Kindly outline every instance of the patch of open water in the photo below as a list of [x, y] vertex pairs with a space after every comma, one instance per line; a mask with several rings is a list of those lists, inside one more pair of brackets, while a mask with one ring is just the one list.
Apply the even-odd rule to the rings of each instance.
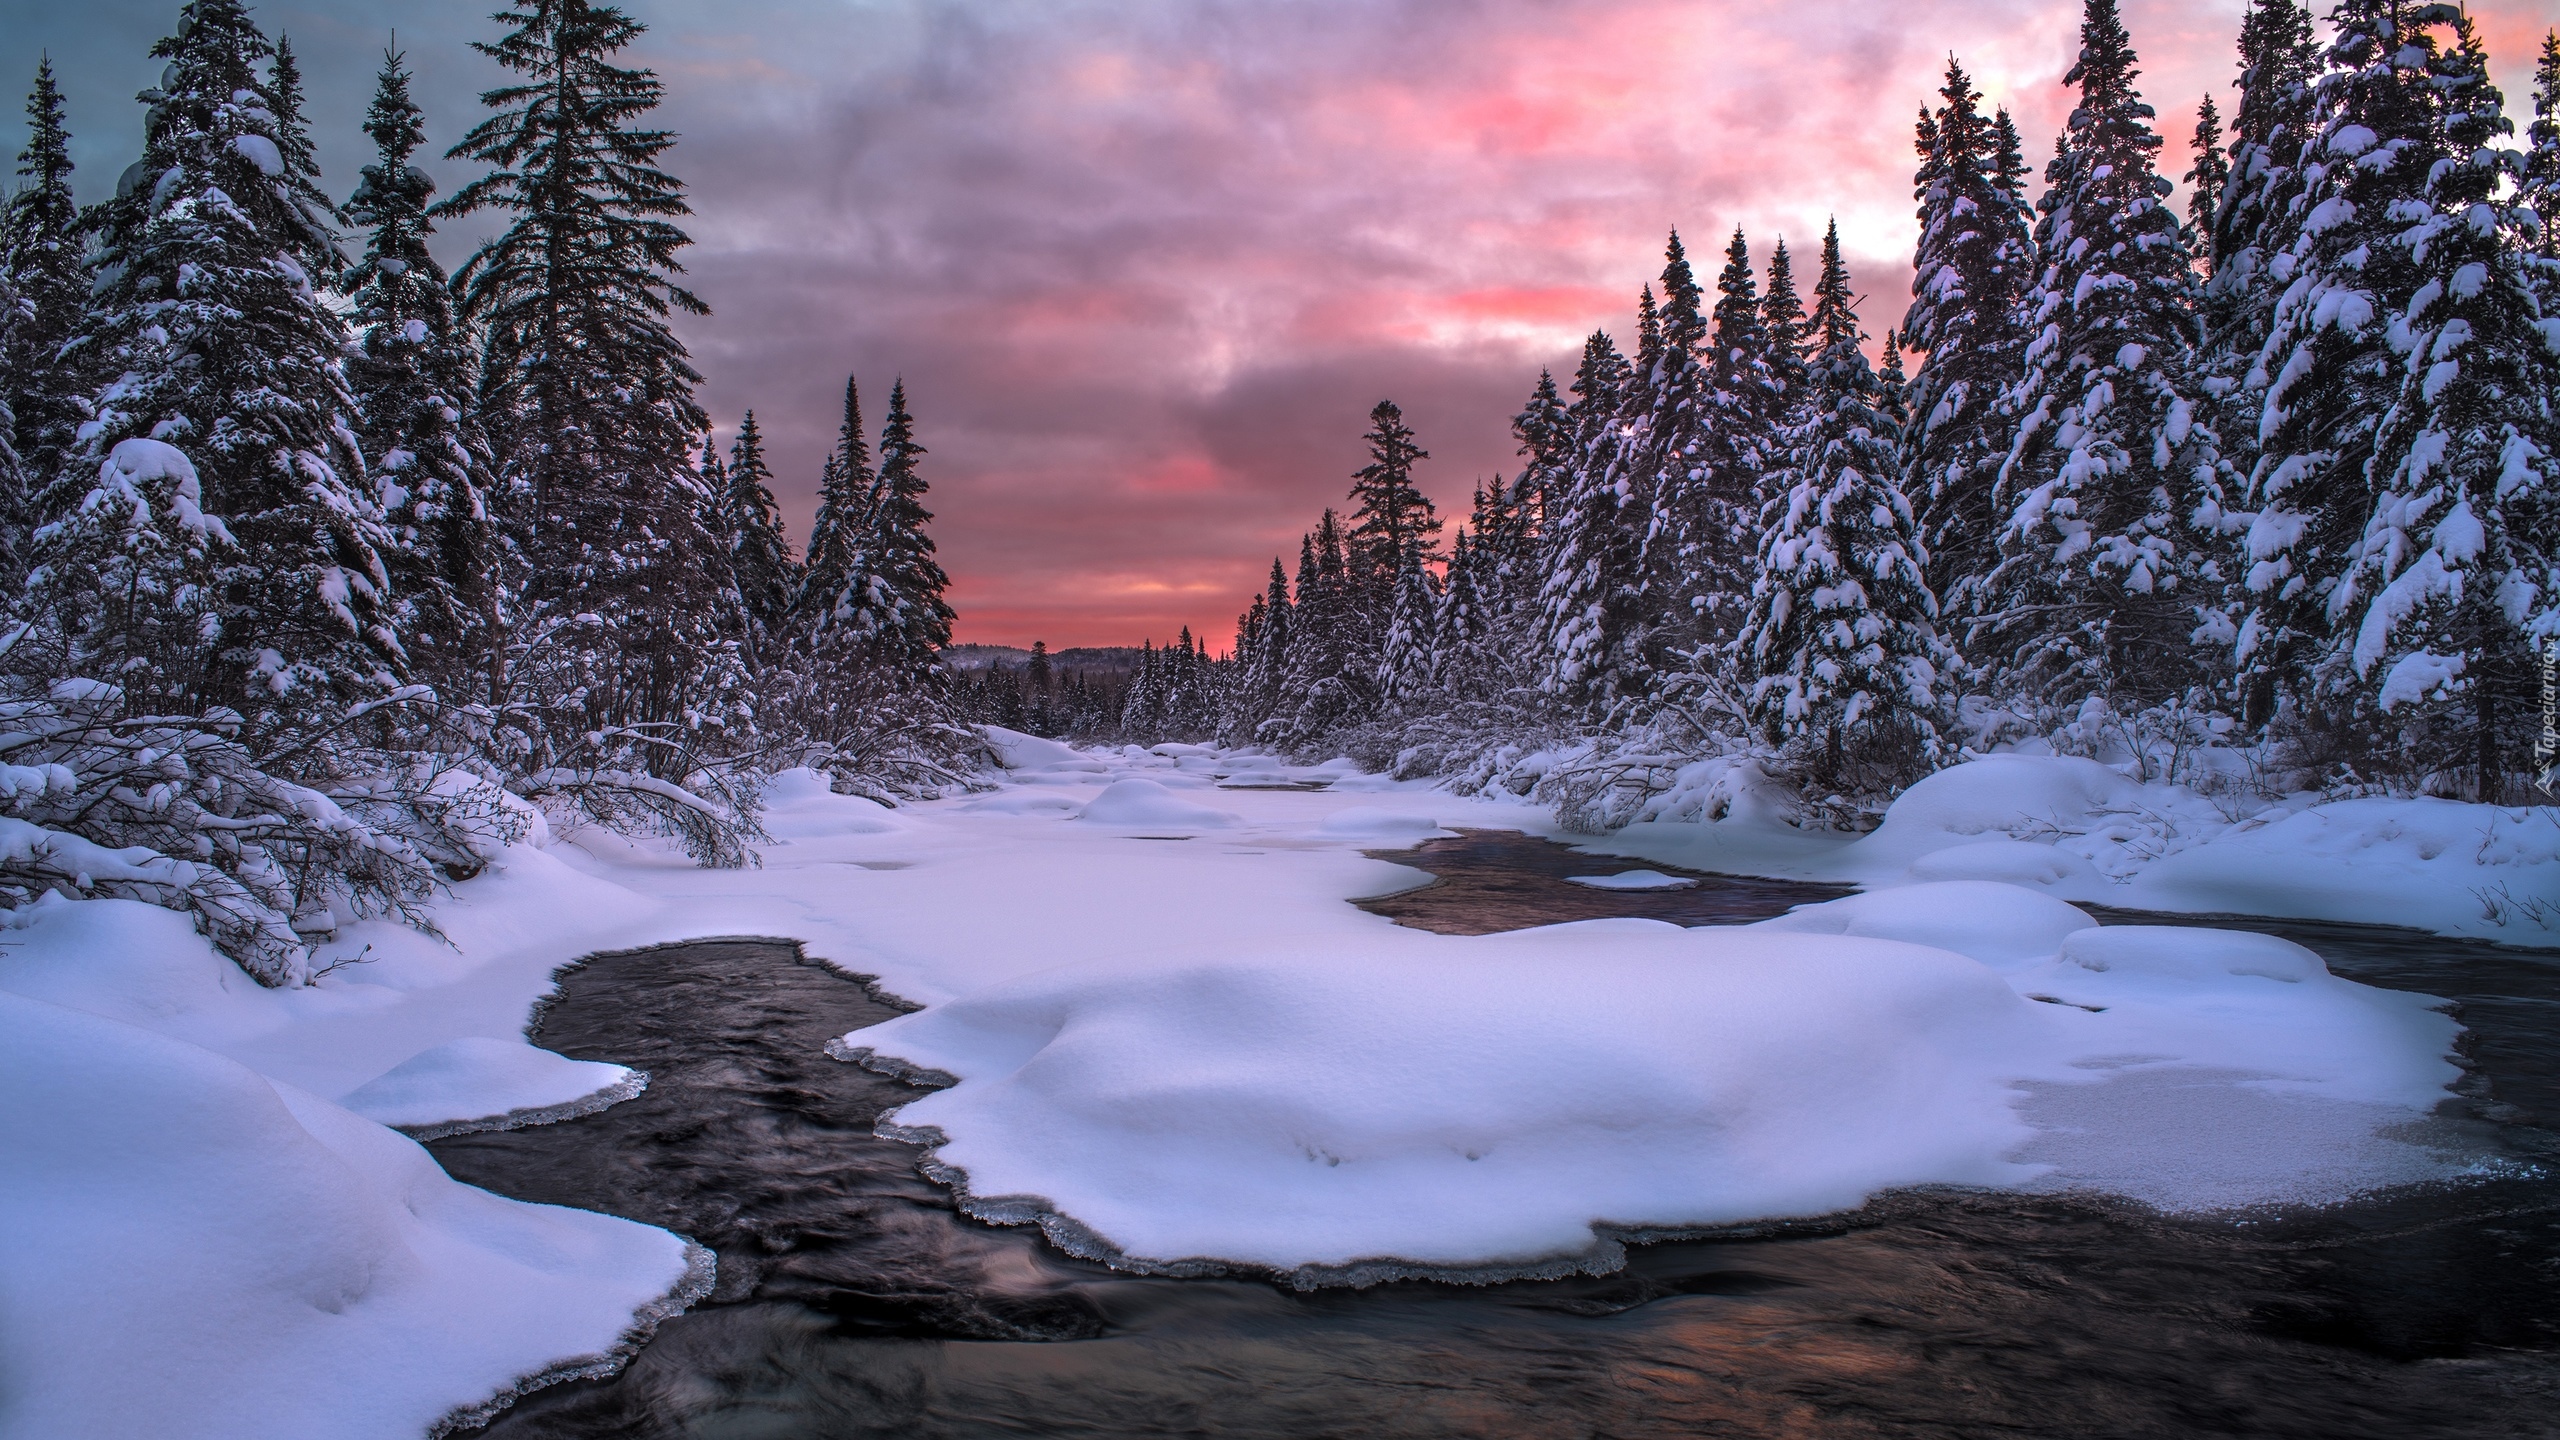
[[[693, 1235], [719, 1253], [720, 1287], [695, 1311], [667, 1323], [621, 1375], [538, 1391], [480, 1432], [492, 1437], [1265, 1437], [1978, 1437], [1982, 1436], [2551, 1437], [2560, 1429], [2560, 1184], [2546, 1167], [2460, 1187], [2421, 1187], [2303, 1212], [2186, 1220], [2081, 1196], [1902, 1195], [1827, 1221], [1634, 1248], [1617, 1274], [1474, 1287], [1412, 1282], [1305, 1294], [1250, 1280], [1136, 1278], [1058, 1254], [1031, 1232], [969, 1221], [915, 1169], [916, 1149], [871, 1135], [878, 1112], [914, 1096], [908, 1085], [823, 1055], [826, 1039], [899, 1013], [896, 1004], [783, 942], [717, 941], [597, 957], [567, 973], [532, 1037], [558, 1052], [650, 1070], [650, 1091], [607, 1112], [539, 1129], [453, 1137], [430, 1146], [455, 1177], [511, 1195], [621, 1214]], [[2554, 1153], [2535, 1116], [2560, 1116], [2560, 957], [2359, 927], [2211, 919], [2301, 940], [2353, 979], [2453, 997], [2470, 1027], [2465, 1106], [2496, 1124], [2520, 1156]], [[1605, 892], [1566, 879], [1635, 867], [1513, 834], [1473, 832], [1381, 856], [1433, 871], [1438, 883], [1364, 904], [1405, 923], [1472, 934], [1609, 914], [1734, 924], [1842, 893], [1837, 887], [1715, 877], [1691, 890]]]

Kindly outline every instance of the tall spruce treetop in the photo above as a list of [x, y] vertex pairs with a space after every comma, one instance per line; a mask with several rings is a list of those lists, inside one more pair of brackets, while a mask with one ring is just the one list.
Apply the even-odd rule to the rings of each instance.
[[721, 502], [731, 572], [748, 616], [757, 633], [760, 658], [771, 660], [786, 635], [799, 576], [771, 487], [771, 473], [753, 410], [748, 410], [732, 445]]
[[2020, 180], [2025, 165], [2006, 114], [1986, 123], [1968, 74], [1950, 59], [1937, 112], [1923, 111], [1916, 138], [1920, 163], [1914, 178], [1920, 233], [1914, 260], [1913, 299], [1896, 338], [1922, 357], [1909, 385], [1911, 421], [1905, 443], [1907, 491], [1922, 508], [1924, 538], [1936, 559], [1931, 581], [1952, 604], [1992, 566], [1998, 532], [1990, 493], [2008, 439], [1998, 416], [2002, 394], [2018, 370], [2023, 341], [2016, 312], [2032, 276], [2032, 245]]
[[1544, 369], [1525, 408], [1512, 418], [1512, 430], [1524, 463], [1517, 477], [1516, 492], [1522, 499], [1524, 526], [1534, 534], [1543, 519], [1552, 515], [1563, 491], [1574, 454], [1573, 423], [1551, 373]]
[[2209, 258], [2220, 325], [2241, 324], [2243, 337], [2232, 348], [2247, 351], [2261, 341], [2272, 297], [2254, 301], [2250, 292], [2267, 288], [2266, 265], [2288, 249], [2300, 217], [2293, 202], [2302, 192], [2303, 147], [2313, 127], [2313, 92], [2324, 64], [2308, 7], [2299, 0], [2252, 0], [2240, 34], [2239, 104], [2233, 122], [2223, 193], [2215, 200]]
[[376, 145], [376, 160], [363, 168], [345, 214], [366, 231], [364, 254], [341, 280], [360, 337], [347, 369], [358, 406], [358, 433], [375, 475], [378, 496], [398, 543], [387, 557], [413, 655], [442, 686], [454, 683], [474, 655], [496, 660], [486, 640], [503, 622], [499, 543], [490, 505], [486, 446], [472, 420], [477, 363], [471, 338], [454, 313], [445, 273], [428, 248], [433, 180], [410, 162], [425, 135], [401, 55], [386, 52], [364, 128]]
[[236, 0], [194, 0], [152, 54], [169, 62], [150, 103], [144, 157], [108, 213], [106, 271], [91, 312], [96, 328], [72, 343], [81, 363], [109, 378], [43, 506], [49, 515], [125, 510], [155, 483], [193, 489], [203, 528], [157, 541], [94, 524], [58, 528], [34, 555], [43, 576], [34, 601], [74, 649], [125, 645], [98, 627], [122, 623], [90, 587], [113, 552], [154, 545], [207, 557], [209, 586], [185, 604], [202, 606], [197, 654], [152, 658], [128, 703], [197, 713], [218, 706], [240, 711], [253, 734], [272, 735], [336, 722], [348, 705], [386, 692], [400, 658], [382, 552], [390, 545], [353, 434], [355, 407], [342, 365], [349, 335], [303, 258], [334, 251], [323, 220], [297, 185], [267, 64], [275, 50]]
[[1428, 458], [1393, 401], [1381, 400], [1370, 413], [1370, 429], [1363, 435], [1372, 458], [1355, 475], [1349, 498], [1354, 502], [1346, 559], [1366, 614], [1382, 624], [1393, 601], [1393, 586], [1408, 560], [1418, 565], [1436, 557], [1442, 523], [1431, 501], [1412, 484], [1414, 462]]
[[[16, 171], [26, 182], [9, 197], [0, 218], [0, 274], [15, 292], [22, 313], [0, 346], [0, 396], [14, 412], [13, 438], [28, 484], [40, 485], [52, 474], [79, 421], [77, 372], [60, 357], [60, 349], [80, 328], [91, 288], [78, 209], [71, 186], [72, 169], [62, 100], [48, 58], [41, 61], [27, 104], [29, 138]], [[14, 529], [32, 522], [25, 509], [33, 497], [21, 495], [10, 503]]]
[[1604, 331], [1588, 337], [1571, 391], [1574, 465], [1553, 504], [1544, 539], [1537, 633], [1546, 667], [1541, 686], [1592, 715], [1601, 714], [1642, 689], [1642, 676], [1632, 652], [1642, 633], [1640, 551], [1643, 509], [1619, 432], [1631, 380], [1628, 363]]
[[2216, 210], [2229, 179], [2230, 165], [2223, 147], [2223, 127], [2219, 112], [2209, 94], [2200, 101], [2192, 143], [2193, 163], [2182, 178], [2189, 187], [2188, 221], [2202, 244], [2209, 274], [2215, 259], [2212, 243], [2218, 229]]
[[1781, 408], [1794, 405], [1807, 384], [1811, 354], [1818, 350], [1793, 277], [1791, 256], [1782, 237], [1776, 244], [1769, 263], [1767, 285], [1762, 301], [1762, 324], [1767, 337], [1768, 364], [1782, 396]]
[[440, 206], [437, 214], [506, 213], [511, 223], [458, 270], [454, 280], [485, 339], [483, 407], [503, 478], [531, 490], [530, 548], [537, 603], [550, 610], [594, 616], [566, 661], [588, 724], [699, 724], [731, 689], [735, 637], [722, 618], [723, 559], [705, 528], [700, 484], [690, 464], [692, 439], [710, 427], [692, 392], [700, 379], [668, 322], [671, 312], [708, 313], [675, 279], [687, 235], [669, 218], [689, 213], [679, 181], [656, 166], [674, 136], [634, 125], [660, 102], [663, 87], [653, 73], [609, 63], [645, 28], [616, 8], [580, 0], [532, 0], [496, 16], [510, 33], [474, 47], [525, 79], [483, 94], [491, 115], [449, 153], [495, 167]]
[[2026, 370], [2010, 402], [2019, 424], [1998, 483], [2003, 555], [1992, 581], [1993, 625], [2014, 676], [2060, 702], [2100, 690], [2149, 704], [2192, 683], [2186, 652], [2195, 595], [2180, 592], [2181, 574], [2200, 562], [2186, 528], [2197, 496], [2215, 480], [2217, 459], [2190, 392], [2195, 275], [2184, 229], [2164, 201], [2172, 186], [2152, 168], [2161, 141], [2135, 88], [2136, 59], [2113, 0], [2086, 0], [2080, 57], [2064, 81], [2080, 91], [2060, 151], [2050, 166], [2036, 239], [2042, 268], [2030, 304]]
[[807, 632], [816, 633], [834, 624], [836, 603], [869, 543], [876, 476], [863, 426], [857, 377], [847, 376], [840, 438], [822, 468], [818, 502], [794, 605]]
[[310, 139], [303, 109], [302, 75], [288, 36], [278, 36], [269, 81], [270, 105], [276, 116], [275, 139], [284, 167], [283, 176], [297, 206], [310, 218], [309, 249], [300, 259], [317, 275], [332, 275], [344, 262], [332, 226], [343, 218], [321, 187], [316, 149]]
[[2449, 25], [2452, 35], [2427, 66], [2443, 129], [2444, 151], [2425, 172], [2426, 208], [2399, 234], [2417, 268], [2418, 288], [2385, 328], [2390, 349], [2403, 355], [2397, 398], [2378, 426], [2371, 473], [2377, 498], [2332, 607], [2352, 639], [2340, 681], [2404, 724], [2424, 718], [2413, 736], [2441, 769], [2472, 769], [2471, 798], [2498, 804], [2509, 772], [2524, 771], [2548, 701], [2548, 660], [2535, 664], [2538, 647], [2560, 640], [2560, 422], [2560, 320], [2545, 318], [2513, 236], [2521, 232], [2507, 182], [2522, 161], [2500, 143], [2513, 132], [2469, 18], [2447, 6], [2429, 6], [2410, 16], [2412, 25]]
[[[1956, 660], [1936, 628], [1937, 605], [1922, 575], [1926, 554], [1916, 534], [1916, 517], [1896, 482], [1899, 460], [1894, 428], [1878, 407], [1881, 387], [1867, 361], [1835, 226], [1827, 233], [1811, 328], [1816, 345], [1803, 421], [1792, 428], [1788, 491], [1770, 502], [1751, 613], [1739, 646], [1750, 678], [1749, 712], [1766, 737], [1779, 744], [1818, 744], [1826, 783], [1907, 781], [1942, 750], [1938, 730]], [[1870, 775], [1842, 775], [1853, 757]]]

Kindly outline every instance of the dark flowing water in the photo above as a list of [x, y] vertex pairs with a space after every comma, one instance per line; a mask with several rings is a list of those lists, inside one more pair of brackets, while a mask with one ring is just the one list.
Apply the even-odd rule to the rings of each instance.
[[[532, 1038], [562, 1053], [649, 1069], [650, 1091], [601, 1114], [538, 1129], [457, 1137], [430, 1146], [454, 1176], [504, 1193], [625, 1215], [691, 1234], [718, 1251], [721, 1283], [709, 1301], [663, 1327], [620, 1376], [537, 1391], [480, 1433], [493, 1437], [1273, 1437], [2109, 1437], [2560, 1437], [2560, 1187], [2548, 1168], [2296, 1214], [2181, 1220], [2070, 1196], [1900, 1195], [1854, 1215], [1729, 1238], [1638, 1246], [1612, 1276], [1467, 1287], [1416, 1282], [1304, 1295], [1259, 1281], [1137, 1278], [1056, 1254], [1031, 1232], [969, 1221], [914, 1170], [914, 1149], [870, 1135], [876, 1114], [917, 1092], [821, 1054], [825, 1039], [899, 1013], [896, 1004], [781, 942], [721, 941], [600, 957], [567, 974]], [[2473, 1071], [2459, 1105], [2495, 1122], [2521, 1157], [2556, 1153], [2539, 1117], [2560, 1116], [2560, 957], [2359, 927], [2244, 921], [2313, 946], [2343, 975], [2459, 1000]], [[1608, 893], [1563, 880], [1636, 867], [1514, 835], [1476, 832], [1387, 856], [1439, 874], [1436, 884], [1366, 904], [1405, 923], [1474, 933], [1611, 914], [1731, 924], [1839, 893], [1831, 887], [1713, 879], [1691, 891]]]

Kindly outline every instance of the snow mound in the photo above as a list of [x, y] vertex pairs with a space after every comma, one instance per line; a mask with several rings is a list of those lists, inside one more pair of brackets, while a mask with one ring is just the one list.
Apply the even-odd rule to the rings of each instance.
[[2274, 914], [2418, 927], [2530, 946], [2560, 945], [2560, 807], [2500, 808], [2429, 798], [2334, 801], [2255, 826], [2243, 826], [2159, 860], [2136, 877], [2123, 903], [2159, 909]]
[[981, 726], [980, 730], [1001, 766], [1008, 770], [1025, 771], [1074, 771], [1099, 774], [1107, 773], [1108, 767], [1091, 756], [1063, 742], [1037, 737], [996, 726]]
[[2076, 933], [2098, 934], [2094, 919], [2082, 910], [2034, 889], [1985, 881], [1949, 881], [1901, 887], [1798, 907], [1785, 915], [1748, 927], [1764, 931], [1855, 936], [1906, 941], [1950, 950], [1993, 966], [2054, 956]]
[[2233, 977], [2252, 977], [2293, 984], [2331, 976], [2318, 954], [2294, 942], [2264, 934], [2186, 927], [2130, 925], [2087, 929], [2069, 937], [2059, 948], [2057, 960], [2087, 971], [2175, 981], [2217, 981]]
[[[1926, 855], [1983, 843], [1986, 837], [2017, 844], [2020, 831], [2053, 835], [2078, 831], [2092, 812], [2136, 808], [2142, 799], [2142, 787], [2098, 762], [2079, 758], [1995, 754], [1943, 769], [1914, 784], [1892, 803], [1878, 829], [1850, 847], [1842, 859], [1852, 871], [1895, 878]], [[1936, 873], [1922, 879], [2011, 879], [2011, 875]], [[1981, 863], [2004, 864], [2004, 857], [1985, 855]]]
[[1476, 938], [1413, 936], [1389, 955], [1279, 946], [1205, 962], [1125, 961], [1061, 967], [856, 1033], [839, 1043], [959, 1077], [962, 1083], [906, 1105], [894, 1125], [942, 1131], [939, 1163], [964, 1171], [975, 1209], [999, 1219], [1062, 1211], [1105, 1252], [1164, 1263], [1205, 1256], [1286, 1270], [1388, 1259], [1423, 1266], [1515, 1265], [1593, 1250], [1595, 1225], [1680, 1226], [1837, 1211], [1891, 1184], [2022, 1182], [2036, 1172], [2002, 1158], [2030, 1136], [2010, 1113], [2005, 1071], [2047, 1068], [2056, 1008], [2028, 1003], [1972, 960], [1910, 945], [1603, 920]]
[[1957, 845], [1922, 855], [1907, 866], [1907, 875], [1917, 881], [1987, 881], [2021, 885], [2055, 886], [2062, 883], [2092, 888], [2103, 878], [2085, 858], [2050, 844], [2004, 839]]
[[517, 1040], [467, 1036], [423, 1051], [344, 1095], [339, 1104], [375, 1122], [420, 1133], [422, 1139], [477, 1130], [511, 1128], [589, 1113], [640, 1093], [648, 1077], [621, 1065], [574, 1060]]
[[1327, 837], [1355, 839], [1419, 839], [1445, 836], [1452, 833], [1442, 828], [1438, 821], [1428, 816], [1397, 812], [1374, 806], [1354, 806], [1332, 812], [1319, 823], [1316, 832]]
[[414, 1437], [541, 1377], [606, 1370], [644, 1328], [706, 1290], [708, 1255], [666, 1231], [607, 1216], [507, 1200], [451, 1181], [415, 1142], [203, 1049], [98, 1015], [0, 993], [0, 1242], [0, 1372], [9, 1378], [0, 1438], [137, 1435], [278, 1440]]
[[1567, 877], [1567, 882], [1597, 889], [1623, 891], [1641, 891], [1689, 888], [1699, 883], [1695, 878], [1677, 877], [1647, 868], [1607, 875]]
[[892, 833], [908, 827], [876, 801], [863, 797], [835, 793], [827, 775], [804, 767], [777, 772], [767, 780], [762, 792], [764, 810], [761, 819], [767, 833], [780, 840], [813, 839], [836, 835]]
[[1185, 801], [1154, 780], [1132, 777], [1115, 781], [1086, 803], [1079, 818], [1092, 823], [1119, 826], [1154, 826], [1184, 828], [1220, 828], [1239, 823], [1236, 815]]

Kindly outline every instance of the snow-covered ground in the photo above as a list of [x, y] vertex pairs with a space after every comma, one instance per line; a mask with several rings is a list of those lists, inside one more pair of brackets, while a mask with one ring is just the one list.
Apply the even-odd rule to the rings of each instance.
[[[1012, 736], [1007, 784], [987, 794], [890, 811], [795, 772], [772, 785], [763, 867], [722, 873], [598, 832], [532, 839], [440, 907], [449, 945], [386, 924], [357, 927], [310, 989], [261, 991], [171, 915], [124, 901], [50, 902], [17, 916], [0, 964], [0, 1436], [409, 1436], [534, 1378], [598, 1366], [702, 1280], [683, 1239], [625, 1221], [501, 1199], [451, 1182], [399, 1131], [537, 1122], [635, 1094], [643, 1077], [531, 1050], [522, 1029], [557, 965], [592, 951], [727, 934], [782, 936], [929, 1008], [842, 1041], [847, 1053], [957, 1079], [897, 1114], [985, 1215], [1043, 1223], [1063, 1243], [1140, 1267], [1240, 1261], [1318, 1283], [1416, 1269], [1455, 1274], [1605, 1266], [1621, 1234], [1834, 1211], [1889, 1187], [1937, 1184], [2099, 1189], [2187, 1209], [2332, 1198], [2477, 1163], [2409, 1125], [2444, 1095], [2455, 1025], [2421, 999], [2338, 981], [2309, 952], [2260, 935], [2091, 925], [2072, 901], [2377, 919], [2535, 943], [2532, 906], [2560, 893], [2554, 814], [2374, 800], [2230, 819], [2205, 799], [2050, 757], [1977, 761], [1917, 786], [1876, 833], [1850, 843], [1757, 818], [1746, 785], [1722, 776], [1721, 822], [1648, 822], [1592, 846], [1690, 868], [1858, 879], [1870, 891], [1752, 927], [1698, 930], [1620, 919], [1471, 938], [1408, 930], [1342, 903], [1422, 879], [1360, 854], [1465, 826], [1555, 833], [1543, 810], [1192, 747], [1098, 753]], [[2501, 927], [2474, 892], [2508, 896]]]

